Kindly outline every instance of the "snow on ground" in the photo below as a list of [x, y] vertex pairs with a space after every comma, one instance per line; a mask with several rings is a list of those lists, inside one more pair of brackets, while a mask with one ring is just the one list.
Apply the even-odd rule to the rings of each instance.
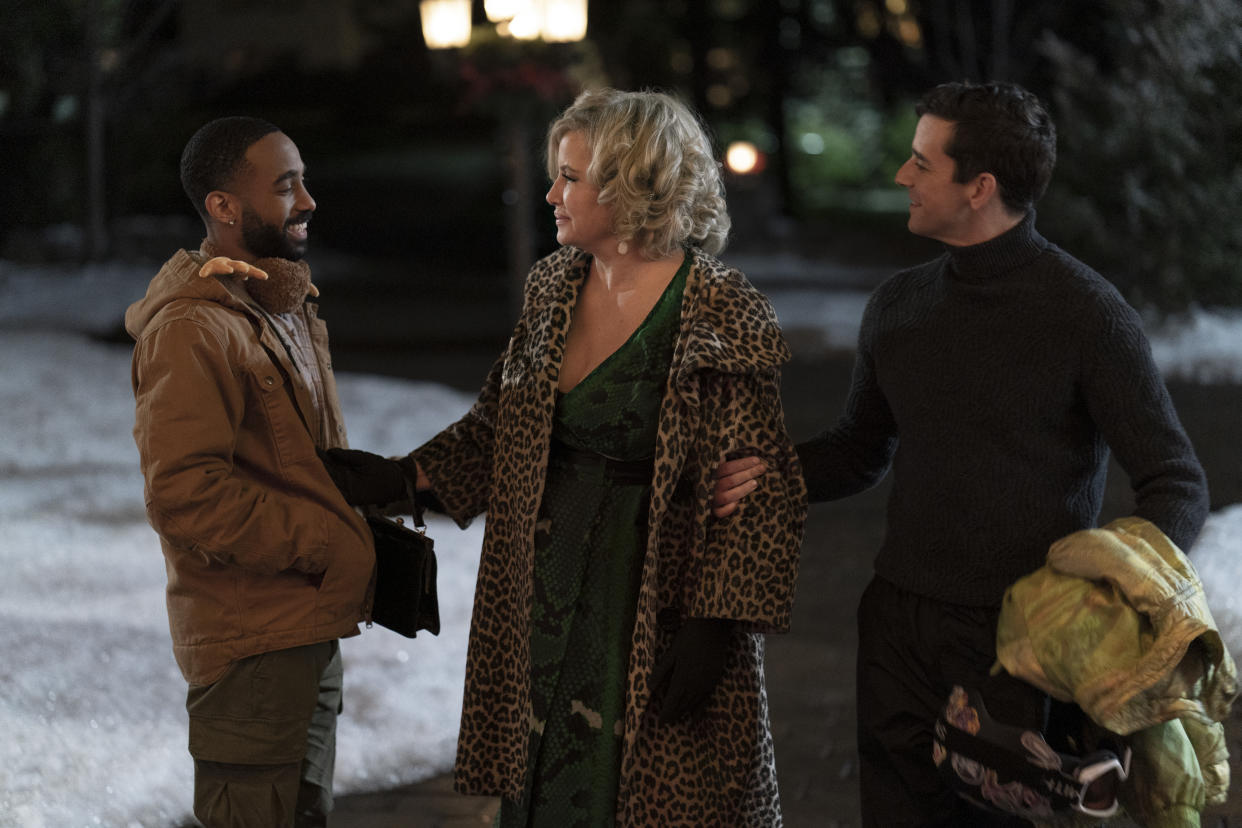
[[[86, 335], [111, 332], [126, 304], [142, 293], [150, 267], [20, 268], [0, 262], [0, 474], [0, 567], [5, 575], [0, 605], [0, 826], [62, 828], [81, 826], [176, 826], [187, 821], [193, 769], [186, 749], [185, 686], [172, 659], [163, 600], [164, 579], [158, 540], [146, 523], [132, 425], [128, 346], [102, 344]], [[465, 532], [434, 516], [428, 530], [436, 540], [443, 632], [408, 640], [376, 626], [343, 643], [347, 686], [337, 757], [337, 791], [342, 792], [391, 788], [450, 768], [460, 707], [470, 600], [482, 532], [481, 520]], [[348, 373], [338, 377], [352, 444], [383, 453], [407, 451], [466, 410], [471, 398], [439, 386]], [[1242, 381], [1242, 314], [1198, 314], [1153, 335], [1153, 348], [1165, 373], [1211, 382]], [[772, 293], [773, 302], [792, 339], [809, 347], [852, 348], [865, 296], [858, 292], [802, 290]], [[1212, 514], [1195, 554], [1220, 623], [1236, 654], [1242, 644], [1242, 598], [1235, 590], [1242, 532], [1242, 504]]]
[[[75, 334], [0, 331], [0, 402], [6, 438], [0, 445], [0, 566], [7, 575], [0, 599], [0, 734], [0, 825], [28, 828], [100, 825], [176, 826], [187, 820], [193, 768], [186, 750], [185, 685], [171, 657], [163, 593], [165, 579], [158, 540], [145, 521], [132, 424], [128, 347], [99, 345]], [[388, 787], [438, 773], [451, 765], [460, 706], [465, 644], [482, 522], [463, 532], [443, 519], [431, 518], [428, 529], [437, 542], [442, 635], [406, 639], [377, 626], [342, 643], [347, 675], [346, 707], [338, 747], [339, 792]], [[353, 443], [387, 454], [408, 450], [466, 411], [471, 399], [442, 387], [346, 374], [339, 381]]]

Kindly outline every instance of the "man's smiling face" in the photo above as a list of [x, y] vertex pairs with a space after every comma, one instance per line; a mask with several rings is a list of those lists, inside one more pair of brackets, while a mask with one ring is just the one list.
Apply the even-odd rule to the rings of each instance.
[[956, 162], [944, 152], [954, 134], [955, 123], [932, 115], [924, 115], [919, 119], [912, 145], [912, 155], [896, 173], [896, 182], [907, 189], [910, 198], [908, 227], [911, 232], [949, 244], [966, 244], [972, 218], [969, 193], [973, 182], [955, 182]]
[[296, 146], [283, 132], [273, 132], [251, 145], [246, 153], [246, 163], [232, 189], [241, 201], [242, 241], [247, 251], [257, 258], [271, 257], [297, 260], [306, 254], [308, 243], [308, 223], [317, 205], [305, 187], [305, 167]]

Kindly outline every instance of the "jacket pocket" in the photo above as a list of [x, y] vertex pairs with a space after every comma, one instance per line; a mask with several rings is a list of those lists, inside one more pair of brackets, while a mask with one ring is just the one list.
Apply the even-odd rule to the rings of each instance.
[[315, 458], [315, 446], [308, 427], [294, 401], [293, 392], [284, 376], [273, 366], [269, 365], [249, 369], [252, 384], [262, 405], [262, 413], [267, 425], [278, 460], [283, 468]]

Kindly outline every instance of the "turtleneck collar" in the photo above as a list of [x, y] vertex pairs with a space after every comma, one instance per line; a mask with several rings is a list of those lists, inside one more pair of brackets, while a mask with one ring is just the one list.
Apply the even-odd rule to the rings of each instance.
[[1047, 247], [1047, 242], [1035, 229], [1035, 211], [1031, 209], [1017, 225], [998, 236], [982, 243], [961, 247], [945, 245], [953, 273], [960, 278], [968, 280], [982, 280], [996, 277], [1028, 263]]

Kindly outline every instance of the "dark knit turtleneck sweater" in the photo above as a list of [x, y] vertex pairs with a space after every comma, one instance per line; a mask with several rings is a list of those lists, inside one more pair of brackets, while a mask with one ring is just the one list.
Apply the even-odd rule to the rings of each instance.
[[876, 484], [892, 466], [894, 480], [888, 507], [886, 536], [875, 563], [877, 574], [912, 592], [958, 604], [995, 606], [1010, 583], [1042, 565], [1051, 542], [1074, 531], [1097, 525], [1110, 447], [1132, 482], [1138, 516], [1151, 520], [1185, 551], [1193, 543], [1208, 513], [1206, 480], [1155, 366], [1137, 314], [1101, 276], [1038, 234], [1032, 213], [1013, 229], [980, 245], [949, 249], [936, 260], [894, 275], [873, 293], [863, 319], [852, 386], [843, 416], [834, 426], [797, 447], [812, 502], [843, 498]]

